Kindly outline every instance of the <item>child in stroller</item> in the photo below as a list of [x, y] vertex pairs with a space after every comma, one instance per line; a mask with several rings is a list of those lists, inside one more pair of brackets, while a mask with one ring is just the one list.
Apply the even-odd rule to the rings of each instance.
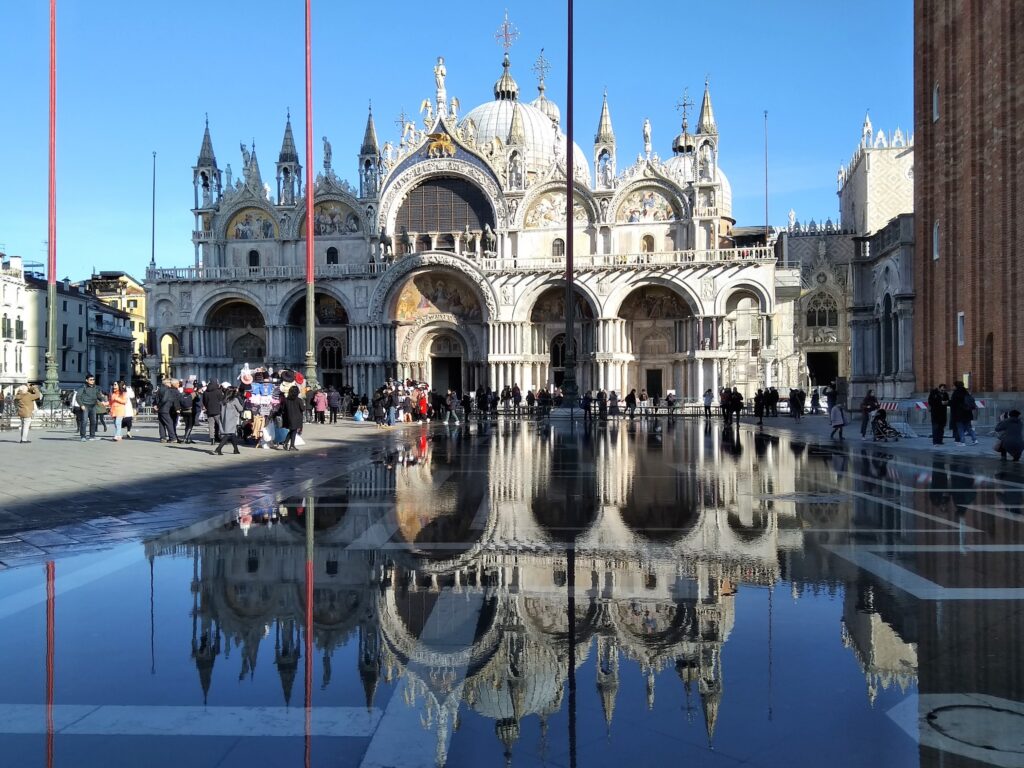
[[871, 422], [873, 441], [898, 441], [901, 435], [897, 430], [888, 423], [886, 411], [880, 408], [876, 410]]

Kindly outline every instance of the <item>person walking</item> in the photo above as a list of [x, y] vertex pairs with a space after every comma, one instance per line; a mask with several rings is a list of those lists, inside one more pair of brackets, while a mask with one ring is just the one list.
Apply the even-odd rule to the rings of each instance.
[[872, 412], [876, 410], [880, 407], [880, 403], [878, 399], [874, 394], [873, 389], [868, 389], [867, 392], [861, 402], [860, 408], [862, 420], [860, 430], [862, 438], [866, 438], [866, 434], [871, 417]]
[[15, 390], [14, 399], [16, 414], [20, 420], [20, 436], [19, 443], [30, 443], [29, 434], [33, 415], [36, 409], [36, 402], [42, 399], [42, 394], [36, 385], [26, 385], [22, 384]]
[[[817, 388], [815, 388], [811, 395], [811, 414], [814, 415], [821, 413], [820, 404], [820, 396]], [[829, 412], [831, 412], [831, 407], [828, 408]]]
[[710, 419], [711, 417], [711, 410], [714, 400], [714, 395], [713, 390], [709, 388], [703, 393], [703, 399], [704, 417]]
[[[217, 455], [222, 455], [223, 449], [228, 442], [232, 443], [234, 455], [239, 454], [237, 434], [243, 408], [238, 396], [237, 388], [229, 387], [226, 391], [224, 399], [221, 405], [221, 412], [218, 417], [221, 422], [221, 435], [219, 443], [213, 453]], [[292, 391], [297, 391], [293, 386]]]
[[457, 412], [459, 404], [459, 399], [455, 391], [449, 389], [447, 391], [445, 404], [447, 409], [447, 414], [445, 418], [446, 423], [454, 420], [455, 424], [459, 426], [460, 422]]
[[636, 391], [634, 387], [626, 396], [625, 399], [625, 407], [631, 421], [634, 417], [637, 405], [637, 400]]
[[927, 400], [932, 429], [932, 442], [936, 445], [943, 444], [944, 433], [947, 423], [947, 416], [949, 404], [949, 395], [946, 390], [946, 384], [939, 384], [938, 387], [932, 389]]
[[738, 427], [740, 423], [740, 415], [744, 406], [744, 400], [743, 395], [739, 392], [737, 387], [734, 386], [729, 396], [729, 404], [733, 413], [736, 426]]
[[123, 382], [114, 385], [109, 399], [110, 407], [110, 413], [114, 421], [114, 429], [113, 442], [120, 442], [122, 439], [122, 434], [123, 422], [128, 404], [128, 397]]
[[282, 427], [289, 430], [282, 445], [285, 451], [297, 451], [295, 444], [295, 439], [303, 424], [303, 410], [297, 386], [292, 386], [285, 397], [281, 407]]
[[755, 394], [754, 401], [754, 415], [757, 419], [757, 425], [763, 425], [763, 421], [765, 406], [765, 395], [762, 389], [758, 389]]
[[843, 441], [843, 429], [847, 424], [847, 419], [845, 411], [841, 403], [836, 402], [832, 407], [829, 413], [830, 421], [832, 428], [830, 436], [833, 440], [838, 434], [838, 440]]
[[995, 432], [998, 440], [994, 448], [1001, 454], [1001, 460], [1005, 461], [1008, 453], [1014, 462], [1019, 461], [1024, 449], [1024, 423], [1021, 419], [1021, 412], [1015, 409], [1008, 412], [1010, 413], [995, 426]]
[[[80, 439], [83, 443], [88, 440], [96, 440], [97, 418], [97, 405], [103, 398], [102, 393], [95, 382], [95, 376], [90, 373], [86, 377], [84, 386], [77, 392], [76, 399], [77, 404], [82, 410], [81, 418], [79, 423], [80, 431]], [[87, 438], [86, 431], [87, 424], [89, 433]]]
[[223, 413], [224, 393], [217, 379], [211, 379], [207, 385], [201, 399], [203, 407], [206, 411], [209, 440], [211, 445], [215, 444], [220, 438], [224, 430], [222, 414]]
[[136, 393], [132, 387], [122, 380], [118, 382], [118, 387], [123, 389], [127, 399], [124, 410], [124, 414], [122, 418], [122, 424], [123, 436], [133, 440], [132, 429], [135, 415], [137, 411], [137, 404]]
[[182, 441], [187, 444], [192, 442], [191, 435], [196, 422], [195, 407], [197, 403], [197, 397], [192, 386], [187, 384], [179, 395], [179, 407], [184, 433]]
[[608, 397], [609, 412], [608, 410], [609, 418], [616, 418], [620, 416], [619, 397], [616, 390], [611, 390]]

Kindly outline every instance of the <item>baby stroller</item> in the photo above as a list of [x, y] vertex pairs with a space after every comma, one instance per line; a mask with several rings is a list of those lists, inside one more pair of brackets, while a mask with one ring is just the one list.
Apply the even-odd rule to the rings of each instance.
[[886, 410], [878, 409], [871, 421], [873, 441], [898, 441], [901, 436], [900, 432], [890, 425], [887, 419]]

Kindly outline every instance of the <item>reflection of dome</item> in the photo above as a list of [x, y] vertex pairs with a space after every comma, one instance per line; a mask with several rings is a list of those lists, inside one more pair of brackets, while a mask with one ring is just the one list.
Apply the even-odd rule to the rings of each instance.
[[[564, 145], [566, 138], [552, 122], [551, 109], [558, 115], [558, 108], [546, 99], [537, 106], [518, 100], [518, 88], [509, 71], [509, 61], [506, 54], [503, 75], [495, 85], [495, 100], [476, 107], [464, 116], [461, 126], [471, 119], [475, 126], [475, 140], [478, 146], [483, 146], [497, 138], [504, 145], [508, 145], [513, 122], [513, 114], [517, 112], [522, 126], [527, 174], [544, 172], [555, 159], [559, 141]], [[586, 184], [590, 186], [589, 164], [586, 156], [575, 142], [573, 146], [574, 172], [585, 176]]]

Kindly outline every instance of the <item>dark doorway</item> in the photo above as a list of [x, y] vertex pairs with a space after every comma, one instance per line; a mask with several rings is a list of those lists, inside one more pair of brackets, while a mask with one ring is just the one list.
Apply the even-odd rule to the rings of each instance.
[[827, 386], [838, 379], [838, 352], [807, 352], [807, 364], [811, 386]]
[[653, 399], [655, 398], [660, 399], [662, 396], [662, 377], [663, 371], [660, 369], [647, 369], [646, 374], [646, 387], [649, 397]]
[[431, 378], [430, 383], [433, 391], [443, 395], [450, 389], [461, 395], [462, 389], [462, 378], [461, 374], [462, 364], [462, 357], [440, 356], [431, 356]]

